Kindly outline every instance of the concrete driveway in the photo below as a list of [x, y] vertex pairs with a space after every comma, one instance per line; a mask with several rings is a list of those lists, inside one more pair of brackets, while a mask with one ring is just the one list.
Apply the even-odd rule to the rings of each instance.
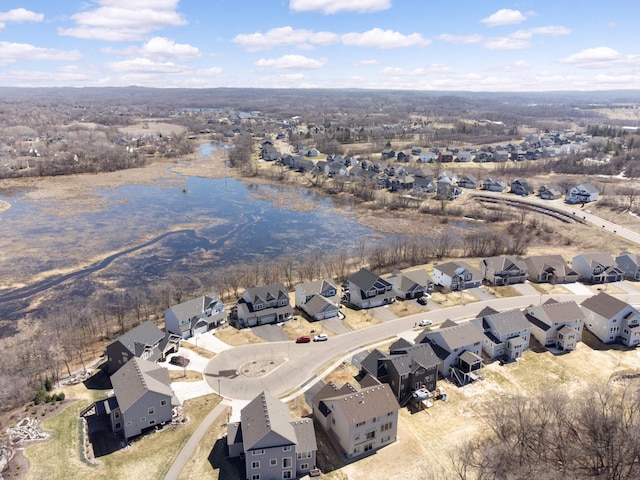
[[288, 339], [282, 328], [277, 324], [270, 324], [266, 325], [262, 325], [254, 327], [251, 327], [251, 331], [258, 336], [263, 339], [269, 342], [275, 342], [284, 341], [288, 340]]
[[467, 292], [475, 296], [481, 301], [491, 300], [497, 298], [481, 286], [473, 288], [472, 288], [465, 290]]
[[382, 306], [378, 307], [372, 308], [368, 310], [371, 315], [376, 318], [384, 322], [387, 321], [394, 320], [398, 318], [387, 306]]

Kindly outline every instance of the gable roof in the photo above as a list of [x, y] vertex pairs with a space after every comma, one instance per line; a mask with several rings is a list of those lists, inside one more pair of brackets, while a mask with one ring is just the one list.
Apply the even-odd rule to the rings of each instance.
[[136, 356], [140, 356], [144, 351], [146, 347], [152, 347], [158, 345], [165, 337], [165, 333], [161, 330], [151, 321], [145, 321], [127, 332], [116, 338], [113, 342], [119, 342]]
[[538, 275], [544, 271], [551, 272], [557, 272], [558, 276], [563, 276], [572, 274], [577, 276], [577, 273], [570, 268], [568, 264], [561, 255], [542, 255], [538, 256], [531, 256], [526, 258], [525, 262], [531, 271], [532, 270]]
[[464, 261], [458, 261], [456, 262], [446, 262], [446, 263], [434, 266], [434, 270], [436, 269], [442, 272], [448, 276], [453, 277], [457, 275], [461, 275], [466, 272], [471, 273], [473, 277], [477, 278], [480, 277], [480, 272], [472, 267]]
[[611, 255], [607, 253], [601, 252], [596, 252], [594, 253], [585, 253], [578, 256], [576, 258], [582, 257], [591, 268], [599, 266], [607, 267], [612, 266], [617, 266]]
[[201, 314], [213, 303], [219, 301], [218, 295], [211, 293], [210, 294], [189, 300], [169, 308], [168, 310], [170, 311], [180, 320], [188, 319]]
[[153, 392], [167, 396], [171, 401], [172, 405], [180, 405], [173, 391], [170, 386], [170, 377], [167, 369], [149, 361], [141, 359], [137, 357], [134, 357], [112, 375], [110, 378], [117, 401], [122, 412], [125, 412], [139, 400], [148, 392]]
[[489, 270], [494, 272], [499, 271], [511, 270], [512, 269], [526, 270], [526, 266], [524, 260], [509, 256], [496, 256], [482, 259], [481, 262], [486, 265]]
[[494, 313], [484, 317], [498, 332], [501, 335], [508, 335], [514, 332], [520, 332], [524, 330], [528, 330], [530, 326], [523, 312], [519, 309], [509, 310], [509, 311]]
[[334, 281], [328, 278], [323, 279], [299, 284], [298, 283], [297, 288], [306, 296], [317, 294], [321, 294], [329, 289], [333, 289], [337, 291], [337, 287]]
[[257, 449], [297, 444], [295, 428], [291, 425], [291, 417], [287, 406], [267, 391], [263, 391], [241, 410], [241, 427], [245, 451]]
[[383, 384], [373, 386], [364, 388], [359, 391], [322, 399], [322, 402], [331, 404], [334, 408], [342, 411], [349, 425], [355, 425], [375, 417], [385, 415], [390, 412], [397, 411], [399, 406], [394, 394], [388, 385]]
[[359, 288], [364, 291], [368, 291], [373, 288], [380, 289], [384, 289], [391, 286], [389, 282], [383, 279], [369, 270], [362, 268], [357, 272], [350, 277], [349, 281]]
[[613, 317], [625, 308], [629, 306], [628, 304], [604, 292], [601, 292], [596, 295], [586, 299], [581, 304], [581, 306], [605, 318], [609, 319]]
[[484, 339], [483, 333], [478, 327], [474, 321], [467, 321], [462, 323], [451, 325], [445, 322], [440, 329], [431, 331], [424, 331], [424, 338], [430, 339], [440, 336], [444, 343], [443, 347], [447, 349], [449, 352], [453, 352], [456, 348], [460, 348], [480, 342]]

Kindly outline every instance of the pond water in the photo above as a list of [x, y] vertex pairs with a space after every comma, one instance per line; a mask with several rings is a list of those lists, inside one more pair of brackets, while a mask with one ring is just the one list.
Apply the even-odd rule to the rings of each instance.
[[[171, 273], [208, 269], [213, 275], [217, 269], [258, 259], [273, 259], [284, 255], [301, 257], [312, 252], [327, 253], [356, 246], [363, 237], [370, 244], [385, 238], [358, 223], [356, 218], [348, 208], [337, 210], [330, 199], [319, 197], [305, 189], [295, 189], [282, 198], [299, 198], [316, 207], [311, 210], [303, 211], [275, 206], [273, 202], [255, 198], [256, 191], [268, 190], [268, 199], [283, 194], [288, 187], [249, 186], [232, 178], [215, 179], [184, 177], [182, 184], [129, 185], [96, 191], [102, 209], [76, 213], [66, 202], [50, 203], [29, 200], [23, 193], [0, 198], [11, 204], [11, 208], [0, 214], [0, 245], [25, 246], [11, 249], [20, 253], [9, 258], [5, 255], [0, 256], [0, 271], [10, 272], [11, 281], [33, 286], [35, 277], [40, 273], [58, 270], [75, 272], [78, 278], [64, 278], [66, 288], [82, 294], [93, 279], [116, 286], [154, 282]], [[0, 279], [0, 319], [10, 319], [34, 300], [31, 296], [39, 295], [51, 288], [60, 288], [60, 284], [43, 284], [38, 288], [29, 290], [22, 286], [7, 288], [6, 279]], [[97, 265], [114, 252], [134, 248], [145, 242], [150, 242], [146, 247], [116, 255], [105, 265]], [[213, 147], [205, 144], [200, 153], [207, 156]], [[24, 290], [23, 301], [12, 303]]]

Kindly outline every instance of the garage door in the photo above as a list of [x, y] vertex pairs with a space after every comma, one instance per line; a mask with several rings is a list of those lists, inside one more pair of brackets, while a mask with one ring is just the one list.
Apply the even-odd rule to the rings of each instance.
[[259, 324], [267, 324], [274, 323], [276, 320], [276, 314], [270, 314], [272, 315], [267, 315], [260, 318]]

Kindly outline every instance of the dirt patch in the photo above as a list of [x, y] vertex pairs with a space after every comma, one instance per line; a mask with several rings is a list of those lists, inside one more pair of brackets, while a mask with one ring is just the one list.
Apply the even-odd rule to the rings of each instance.
[[432, 293], [429, 302], [433, 302], [439, 305], [444, 308], [449, 307], [460, 305], [465, 305], [469, 303], [473, 303], [480, 300], [475, 296], [470, 293], [463, 291], [457, 291], [448, 293], [436, 292]]
[[521, 295], [514, 287], [510, 286], [491, 286], [485, 285], [483, 288], [494, 296], [498, 298], [503, 298], [510, 297], [519, 296]]
[[169, 370], [169, 377], [172, 382], [190, 382], [201, 381], [203, 378], [203, 373], [191, 370]]
[[398, 317], [403, 317], [412, 315], [428, 311], [428, 304], [424, 307], [420, 306], [413, 301], [409, 300], [405, 300], [401, 301], [397, 301], [392, 304], [387, 308]]
[[381, 323], [380, 319], [374, 317], [372, 313], [365, 309], [361, 310], [354, 310], [344, 307], [341, 311], [345, 317], [343, 321], [351, 330], [357, 330]]
[[223, 342], [232, 346], [236, 346], [248, 344], [261, 343], [266, 341], [256, 335], [249, 329], [237, 329], [230, 326], [226, 326], [216, 331], [216, 337]]

